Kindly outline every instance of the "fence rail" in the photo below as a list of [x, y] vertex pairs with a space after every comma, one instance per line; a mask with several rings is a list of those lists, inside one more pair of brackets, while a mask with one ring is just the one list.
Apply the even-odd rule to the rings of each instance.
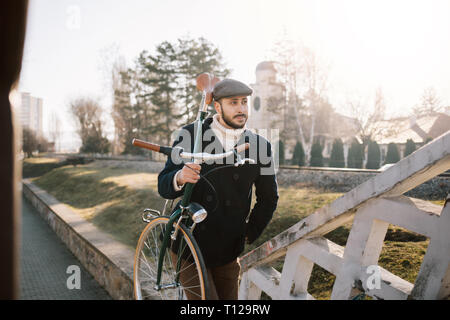
[[[313, 266], [317, 264], [336, 276], [330, 299], [349, 299], [361, 291], [375, 299], [442, 299], [450, 297], [450, 207], [449, 196], [443, 208], [425, 201], [404, 196], [403, 194], [430, 179], [450, 169], [450, 132], [447, 132], [387, 169], [348, 192], [328, 205], [326, 205], [241, 258], [241, 264], [243, 271], [239, 295], [239, 299], [259, 299], [263, 291], [274, 299], [313, 299], [307, 289]], [[430, 242], [414, 285], [378, 266], [378, 261], [389, 224], [394, 224], [428, 237]], [[344, 248], [323, 237], [327, 233], [353, 220], [352, 227]], [[280, 258], [284, 258], [283, 268], [281, 273], [268, 265], [269, 263]]]

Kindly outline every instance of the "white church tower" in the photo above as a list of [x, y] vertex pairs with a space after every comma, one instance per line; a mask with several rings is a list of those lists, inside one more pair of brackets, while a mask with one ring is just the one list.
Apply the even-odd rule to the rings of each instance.
[[[273, 62], [269, 61], [265, 61], [258, 64], [256, 68], [256, 83], [251, 85], [253, 92], [251, 99], [250, 113], [247, 126], [252, 129], [265, 129], [269, 131], [272, 129], [282, 129], [283, 123], [280, 121], [278, 125], [274, 125], [274, 113], [268, 111], [268, 102], [270, 98], [280, 99], [283, 95], [283, 86], [276, 81], [276, 70]], [[282, 114], [278, 115], [281, 121]], [[273, 139], [269, 135], [269, 140]]]

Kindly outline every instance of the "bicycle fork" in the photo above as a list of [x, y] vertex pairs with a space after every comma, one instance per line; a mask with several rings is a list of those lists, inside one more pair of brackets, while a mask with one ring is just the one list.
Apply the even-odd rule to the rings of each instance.
[[164, 259], [168, 246], [168, 245], [172, 231], [174, 222], [180, 217], [181, 213], [181, 209], [177, 209], [171, 216], [167, 224], [167, 226], [163, 236], [163, 240], [161, 248], [159, 254], [158, 263], [157, 276], [155, 288], [158, 291], [166, 287], [166, 286], [162, 287], [160, 283], [161, 283], [162, 269]]

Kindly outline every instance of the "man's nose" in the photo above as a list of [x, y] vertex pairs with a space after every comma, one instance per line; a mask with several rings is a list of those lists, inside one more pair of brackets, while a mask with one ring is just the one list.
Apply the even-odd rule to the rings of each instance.
[[239, 109], [242, 111], [247, 109], [247, 103], [243, 102], [242, 101], [239, 105]]

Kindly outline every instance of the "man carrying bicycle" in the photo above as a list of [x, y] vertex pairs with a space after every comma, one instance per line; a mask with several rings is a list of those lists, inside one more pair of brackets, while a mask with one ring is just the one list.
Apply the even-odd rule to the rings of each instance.
[[[255, 160], [256, 164], [245, 164], [241, 166], [226, 165], [218, 162], [198, 164], [190, 162], [181, 164], [169, 157], [164, 168], [158, 176], [158, 191], [163, 198], [174, 199], [183, 195], [185, 183], [195, 184], [190, 201], [200, 203], [208, 212], [208, 217], [195, 228], [193, 233], [203, 255], [208, 272], [208, 278], [212, 289], [210, 299], [237, 300], [240, 269], [238, 256], [243, 252], [245, 243], [253, 243], [261, 234], [271, 219], [277, 206], [278, 198], [277, 184], [270, 142], [245, 127], [248, 117], [248, 96], [252, 94], [252, 89], [241, 82], [229, 78], [216, 83], [213, 90], [214, 106], [217, 114], [206, 119], [203, 124], [202, 151], [212, 153], [221, 153], [231, 150], [237, 145], [247, 142], [251, 145], [245, 153]], [[172, 146], [179, 146], [186, 150], [193, 150], [195, 131], [194, 123], [184, 127]], [[251, 210], [252, 189], [255, 186], [256, 202]], [[225, 163], [233, 163], [234, 159], [225, 159]]]

